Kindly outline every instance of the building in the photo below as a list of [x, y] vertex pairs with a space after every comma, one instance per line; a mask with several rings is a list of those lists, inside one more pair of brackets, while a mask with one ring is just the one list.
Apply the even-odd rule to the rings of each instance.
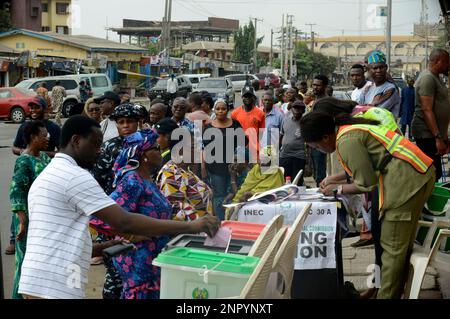
[[52, 32], [37, 32], [21, 29], [14, 29], [14, 30], [0, 34], [0, 45], [10, 48], [20, 54], [16, 65], [23, 69], [23, 78], [52, 75], [76, 73], [82, 71], [96, 72], [96, 71], [108, 73], [114, 82], [118, 77], [117, 70], [139, 71], [142, 56], [148, 51], [144, 49], [86, 35], [65, 35]]
[[70, 10], [71, 0], [42, 0], [42, 31], [49, 31], [61, 34], [72, 34], [69, 26], [71, 17]]
[[[325, 38], [316, 38], [314, 42], [314, 50], [328, 56], [337, 57], [339, 65], [338, 69], [342, 70], [349, 67], [353, 63], [363, 62], [367, 54], [371, 51], [378, 49], [386, 53], [386, 44], [384, 36], [337, 36]], [[391, 69], [397, 73], [414, 74], [424, 68], [425, 64], [425, 58], [427, 54], [427, 49], [430, 53], [434, 43], [438, 40], [437, 36], [429, 36], [428, 40], [422, 36], [392, 36], [391, 57]]]
[[0, 4], [6, 4], [10, 7], [11, 21], [14, 28], [25, 29], [38, 32], [45, 31], [50, 31], [63, 34], [70, 34], [69, 22], [71, 17], [70, 10], [71, 0], [10, 0], [8, 1], [1, 1]]
[[[195, 41], [178, 48], [184, 52], [184, 58], [190, 66], [189, 68], [191, 72], [196, 72], [200, 69], [211, 69], [203, 71], [217, 75], [223, 75], [227, 73], [232, 73], [237, 72], [241, 73], [250, 71], [251, 66], [236, 62], [232, 60], [234, 49], [234, 43], [232, 42]], [[270, 47], [258, 46], [257, 50], [260, 57], [268, 61], [270, 57]], [[273, 48], [273, 58], [278, 58], [281, 50]], [[218, 72], [214, 72], [216, 68]]]
[[[196, 41], [200, 41], [229, 42], [232, 36], [233, 32], [239, 30], [239, 20], [209, 17], [207, 21], [175, 21], [171, 22], [170, 30], [171, 38], [171, 47], [177, 47], [183, 44]], [[123, 28], [111, 28], [111, 30], [119, 34], [120, 42], [127, 41], [130, 45], [134, 37], [137, 41], [136, 45], [143, 46], [149, 43], [154, 42], [161, 37], [163, 25], [162, 21], [146, 21], [123, 19]], [[129, 38], [124, 41], [123, 37]]]

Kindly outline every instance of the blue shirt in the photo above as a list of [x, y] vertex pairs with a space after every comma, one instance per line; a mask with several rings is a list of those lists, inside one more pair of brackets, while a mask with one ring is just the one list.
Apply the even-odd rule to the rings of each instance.
[[392, 112], [395, 118], [399, 118], [400, 108], [400, 96], [397, 87], [392, 83], [387, 81], [378, 87], [374, 82], [364, 92], [361, 97], [361, 102], [364, 104], [372, 104], [373, 100], [378, 96], [384, 95], [388, 91], [392, 89], [394, 90], [393, 94], [387, 99], [381, 103], [375, 106], [384, 108]]
[[263, 143], [265, 145], [279, 145], [280, 132], [283, 126], [284, 114], [278, 109], [274, 107], [269, 113], [265, 113], [265, 127]]
[[401, 91], [401, 120], [400, 124], [403, 125], [411, 125], [412, 120], [413, 118], [415, 106], [415, 91], [414, 87], [410, 87], [408, 86]]

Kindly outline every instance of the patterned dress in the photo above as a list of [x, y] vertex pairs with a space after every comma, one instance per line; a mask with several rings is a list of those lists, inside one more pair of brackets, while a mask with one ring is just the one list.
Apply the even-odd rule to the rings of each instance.
[[[123, 282], [122, 299], [158, 299], [160, 287], [160, 268], [152, 265], [153, 261], [165, 246], [169, 240], [169, 236], [162, 236], [158, 237], [154, 237], [148, 240], [136, 243], [137, 250], [131, 251], [126, 254], [113, 258], [114, 266], [121, 277]], [[167, 220], [171, 218], [171, 205], [159, 190], [156, 184], [143, 179], [136, 171], [131, 171], [126, 173], [117, 186], [116, 190], [110, 195], [121, 207], [130, 212], [143, 215], [154, 218]]]
[[[50, 157], [45, 152], [40, 152], [40, 156], [36, 157], [26, 154], [19, 156], [16, 160], [14, 171], [9, 191], [10, 201], [13, 214], [13, 222], [15, 229], [15, 233], [18, 234], [20, 229], [19, 219], [16, 212], [23, 211], [28, 215], [27, 199], [29, 190], [33, 182], [37, 177], [51, 161]], [[26, 236], [24, 236], [22, 240], [15, 243], [16, 250], [15, 257], [15, 273], [13, 285], [13, 299], [23, 299], [22, 295], [18, 294], [18, 288], [21, 272], [21, 268], [25, 253], [26, 247]]]
[[210, 187], [197, 176], [191, 172], [183, 169], [171, 160], [162, 167], [157, 179], [157, 182], [161, 191], [172, 205], [174, 218], [172, 219], [183, 221], [189, 221], [194, 220], [207, 214], [213, 214], [212, 193]]

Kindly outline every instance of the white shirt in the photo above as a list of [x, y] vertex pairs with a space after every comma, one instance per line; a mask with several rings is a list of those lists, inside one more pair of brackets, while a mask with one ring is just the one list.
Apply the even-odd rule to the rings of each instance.
[[356, 88], [352, 91], [351, 98], [354, 101], [361, 105], [364, 103], [363, 94], [367, 87], [368, 87], [373, 84], [372, 83], [371, 81], [367, 81], [365, 85], [361, 88]]
[[28, 197], [29, 209], [29, 226], [27, 236], [26, 252], [23, 263], [19, 287], [19, 293], [49, 299], [84, 299], [92, 251], [92, 243], [88, 228], [90, 215], [104, 208], [115, 205], [114, 201], [106, 195], [99, 185], [89, 172], [77, 165], [74, 159], [66, 154], [58, 153], [51, 162], [38, 177], [31, 186]]
[[119, 136], [119, 131], [118, 133], [117, 125], [115, 121], [108, 118], [107, 118], [100, 123], [102, 134], [103, 132], [103, 142], [105, 142], [111, 139]]
[[172, 94], [177, 92], [178, 90], [178, 83], [176, 78], [172, 79], [171, 77], [167, 82], [167, 92]]

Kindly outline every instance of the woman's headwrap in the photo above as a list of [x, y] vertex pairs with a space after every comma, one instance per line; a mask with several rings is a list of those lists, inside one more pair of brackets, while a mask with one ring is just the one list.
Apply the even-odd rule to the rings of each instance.
[[376, 50], [371, 53], [368, 58], [368, 64], [381, 63], [386, 63], [386, 57], [384, 53], [378, 50]]
[[151, 129], [144, 129], [128, 136], [124, 139], [122, 151], [119, 154], [114, 164], [113, 169], [115, 176], [113, 187], [116, 187], [118, 183], [125, 173], [132, 170], [136, 170], [139, 166], [139, 161], [144, 152], [155, 144], [159, 136], [155, 130]]
[[129, 103], [125, 103], [116, 107], [110, 116], [110, 118], [116, 121], [120, 118], [131, 118], [138, 119], [145, 118], [146, 115], [144, 111], [145, 108], [140, 105]]

